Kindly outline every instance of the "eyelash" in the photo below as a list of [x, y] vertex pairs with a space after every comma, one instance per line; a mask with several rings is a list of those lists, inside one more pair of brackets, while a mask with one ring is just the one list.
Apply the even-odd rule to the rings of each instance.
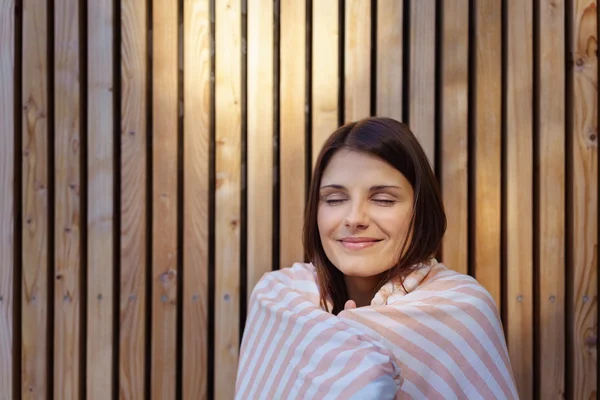
[[[348, 199], [326, 199], [325, 202], [329, 205], [336, 205], [341, 204], [341, 203], [346, 201]], [[386, 205], [391, 205], [397, 202], [395, 201], [397, 200], [378, 199], [373, 200], [374, 202]]]

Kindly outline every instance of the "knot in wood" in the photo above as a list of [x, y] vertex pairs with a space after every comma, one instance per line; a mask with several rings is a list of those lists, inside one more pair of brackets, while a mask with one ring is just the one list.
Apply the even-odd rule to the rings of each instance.
[[588, 335], [585, 339], [585, 345], [590, 348], [592, 347], [596, 347], [597, 343], [597, 336], [592, 334], [590, 335]]
[[171, 269], [170, 269], [160, 274], [159, 278], [160, 282], [165, 284], [170, 282], [176, 277], [177, 273], [175, 270]]

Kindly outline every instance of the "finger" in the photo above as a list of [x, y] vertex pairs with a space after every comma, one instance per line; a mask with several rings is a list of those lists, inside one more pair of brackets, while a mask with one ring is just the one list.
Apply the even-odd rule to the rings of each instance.
[[351, 300], [349, 300], [345, 303], [344, 310], [354, 309], [357, 308], [355, 301]]

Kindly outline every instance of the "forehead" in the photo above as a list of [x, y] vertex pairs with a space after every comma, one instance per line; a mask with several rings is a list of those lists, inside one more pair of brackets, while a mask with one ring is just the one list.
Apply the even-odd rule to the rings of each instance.
[[390, 184], [404, 185], [409, 184], [403, 174], [383, 160], [370, 154], [343, 149], [336, 152], [332, 157], [323, 174], [321, 181], [321, 185], [334, 184], [340, 184], [347, 186], [356, 183], [356, 184], [365, 183], [369, 185]]

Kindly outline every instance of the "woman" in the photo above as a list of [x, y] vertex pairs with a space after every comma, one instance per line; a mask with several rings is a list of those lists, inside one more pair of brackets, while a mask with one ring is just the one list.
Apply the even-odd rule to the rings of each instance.
[[497, 308], [488, 292], [471, 277], [451, 271], [434, 258], [446, 229], [446, 218], [436, 181], [423, 150], [410, 130], [400, 122], [387, 118], [369, 118], [340, 127], [326, 142], [318, 158], [311, 184], [304, 227], [304, 245], [309, 264], [298, 263], [291, 267], [266, 274], [253, 290], [240, 356], [236, 392], [239, 399], [319, 398], [391, 398], [518, 398]]

